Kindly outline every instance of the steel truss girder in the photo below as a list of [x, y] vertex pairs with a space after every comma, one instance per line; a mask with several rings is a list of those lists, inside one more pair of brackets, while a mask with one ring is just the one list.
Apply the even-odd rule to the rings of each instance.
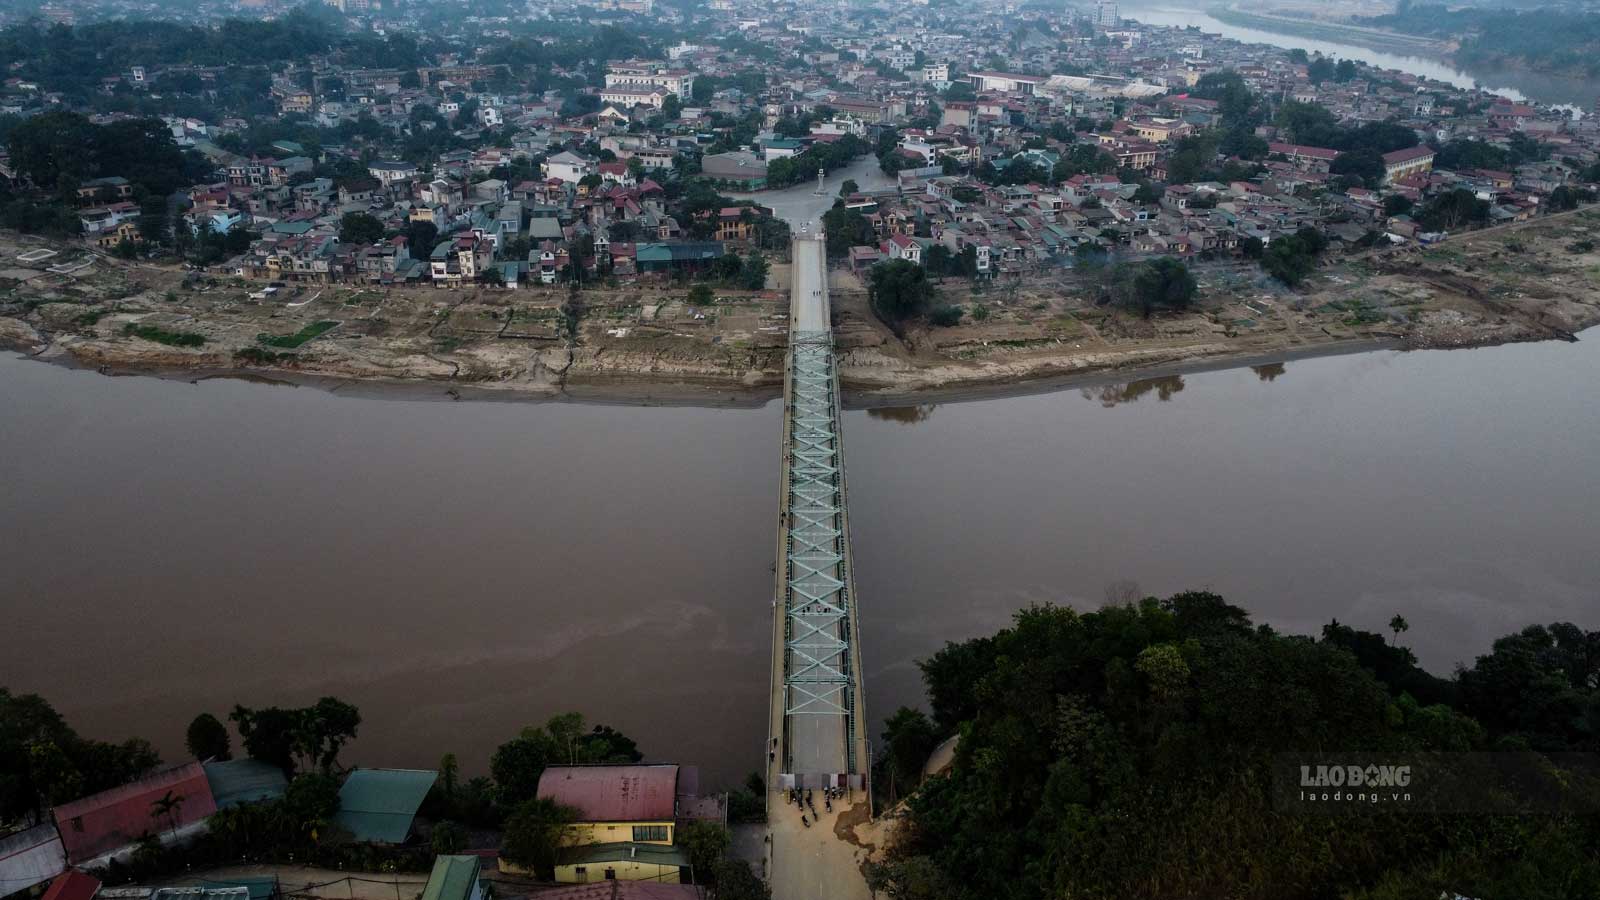
[[845, 521], [841, 450], [832, 339], [828, 332], [799, 332], [793, 335], [790, 354], [789, 441], [786, 453], [789, 516], [785, 592], [786, 638], [785, 715], [850, 715], [853, 678], [850, 668], [850, 598], [844, 540]]

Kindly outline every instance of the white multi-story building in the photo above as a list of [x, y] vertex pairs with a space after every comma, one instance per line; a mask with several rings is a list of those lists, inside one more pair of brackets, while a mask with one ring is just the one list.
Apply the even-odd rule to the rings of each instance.
[[1093, 14], [1094, 24], [1103, 28], [1116, 28], [1120, 26], [1119, 10], [1117, 0], [1097, 0]]
[[660, 88], [683, 99], [690, 98], [696, 74], [688, 70], [667, 68], [658, 63], [647, 62], [612, 63], [605, 77], [605, 88], [641, 89]]

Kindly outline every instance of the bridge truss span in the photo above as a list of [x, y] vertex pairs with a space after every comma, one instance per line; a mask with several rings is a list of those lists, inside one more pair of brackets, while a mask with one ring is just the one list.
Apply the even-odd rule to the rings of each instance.
[[830, 327], [822, 245], [819, 241], [802, 239], [795, 242], [788, 366], [786, 374], [783, 468], [777, 583], [773, 715], [775, 736], [782, 735], [781, 772], [797, 783], [835, 783], [843, 775], [864, 786], [862, 774], [870, 767], [862, 727], [860, 668], [836, 363]]

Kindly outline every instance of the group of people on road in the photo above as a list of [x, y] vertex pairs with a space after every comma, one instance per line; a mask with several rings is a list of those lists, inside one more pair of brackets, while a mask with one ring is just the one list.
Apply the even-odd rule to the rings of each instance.
[[[790, 788], [786, 794], [786, 801], [800, 808], [803, 825], [809, 829], [813, 820], [821, 820], [814, 804], [814, 792], [810, 790], [802, 791], [797, 788]], [[844, 788], [824, 787], [824, 794], [825, 812], [833, 813], [831, 800], [844, 797]], [[809, 810], [809, 818], [806, 811]]]

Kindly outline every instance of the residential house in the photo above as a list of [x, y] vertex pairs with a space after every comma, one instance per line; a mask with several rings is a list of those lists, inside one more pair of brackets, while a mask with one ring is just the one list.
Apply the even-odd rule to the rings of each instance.
[[7, 889], [11, 892], [24, 892], [61, 874], [66, 868], [66, 854], [61, 838], [53, 824], [47, 823], [20, 831], [0, 839], [0, 889]]
[[556, 866], [556, 881], [568, 883], [609, 880], [679, 881], [678, 872], [687, 866], [686, 856], [674, 846], [679, 773], [678, 765], [599, 765], [591, 766], [551, 766], [540, 777], [538, 796], [577, 810], [576, 821], [568, 828]]
[[334, 821], [352, 834], [357, 841], [395, 845], [404, 843], [409, 836], [414, 818], [424, 799], [437, 778], [436, 771], [375, 768], [357, 768], [348, 775], [339, 792], [340, 804]]
[[420, 171], [416, 165], [401, 161], [373, 161], [367, 165], [367, 170], [370, 175], [384, 185], [399, 181], [409, 181], [416, 178]]
[[420, 900], [484, 900], [486, 894], [483, 883], [480, 858], [472, 855], [439, 855], [435, 859], [428, 881], [421, 894]]
[[196, 761], [155, 771], [130, 783], [54, 807], [50, 812], [70, 864], [81, 866], [101, 863], [131, 852], [136, 842], [149, 833], [165, 843], [196, 833], [217, 809], [203, 767]]
[[596, 172], [594, 163], [569, 151], [564, 151], [546, 159], [542, 167], [545, 176], [566, 183], [577, 183], [587, 176]]

